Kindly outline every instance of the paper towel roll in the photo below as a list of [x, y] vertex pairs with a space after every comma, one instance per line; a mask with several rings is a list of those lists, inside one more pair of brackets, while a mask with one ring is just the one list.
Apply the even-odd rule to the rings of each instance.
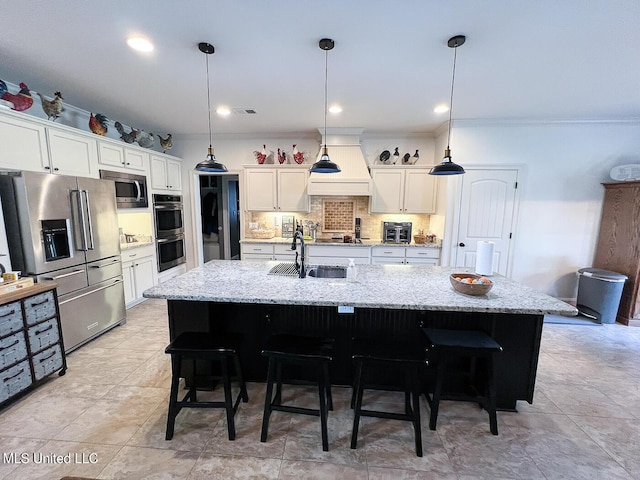
[[493, 272], [493, 260], [495, 243], [488, 241], [478, 241], [477, 246], [476, 255], [475, 272], [480, 275], [491, 275]]

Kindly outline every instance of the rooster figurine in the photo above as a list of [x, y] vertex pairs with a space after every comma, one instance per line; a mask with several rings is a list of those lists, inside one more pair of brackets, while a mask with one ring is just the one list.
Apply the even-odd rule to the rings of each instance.
[[136, 131], [136, 137], [135, 141], [143, 148], [151, 148], [154, 144], [155, 139], [153, 133], [148, 133], [142, 130]]
[[171, 134], [167, 134], [167, 138], [163, 138], [162, 136], [158, 135], [160, 145], [163, 150], [163, 153], [166, 153], [166, 151], [171, 149], [173, 145], [172, 144], [172, 136]]
[[37, 93], [41, 100], [41, 105], [44, 112], [47, 116], [49, 120], [55, 121], [61, 114], [64, 110], [62, 99], [63, 100], [62, 95], [60, 91], [55, 91], [53, 100], [47, 100], [41, 93]]
[[298, 151], [297, 146], [295, 143], [293, 146], [293, 157], [294, 161], [298, 164], [303, 164], [305, 160], [305, 157], [303, 152]]
[[267, 155], [266, 146], [267, 145], [263, 144], [263, 148], [261, 152], [255, 151], [254, 152], [258, 164], [262, 164], [266, 161]]
[[105, 136], [108, 130], [108, 119], [105, 115], [98, 113], [94, 115], [92, 112], [89, 119], [89, 128], [93, 133], [98, 135]]
[[402, 159], [402, 164], [406, 165], [410, 164], [411, 155], [409, 153], [405, 153], [405, 154]]
[[30, 108], [33, 103], [33, 99], [29, 90], [29, 89], [25, 83], [19, 83], [20, 91], [16, 94], [9, 93], [6, 84], [0, 80], [0, 92], [4, 92], [0, 95], [0, 99], [13, 103], [13, 110], [18, 111], [24, 111]]
[[114, 126], [119, 133], [120, 134], [120, 138], [126, 143], [132, 143], [136, 140], [137, 136], [137, 131], [132, 128], [131, 127], [131, 132], [127, 133], [124, 129], [122, 125], [119, 121], [114, 122]]
[[280, 164], [284, 164], [286, 161], [286, 155], [284, 151], [279, 148], [278, 148], [277, 152], [279, 165]]
[[392, 156], [392, 158], [391, 163], [395, 165], [397, 162], [400, 156], [399, 151], [399, 147], [395, 147], [395, 150]]

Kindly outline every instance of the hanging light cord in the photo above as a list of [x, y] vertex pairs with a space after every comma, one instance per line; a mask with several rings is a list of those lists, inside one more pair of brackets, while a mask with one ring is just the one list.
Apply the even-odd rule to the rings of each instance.
[[327, 140], [326, 136], [327, 124], [328, 95], [328, 50], [325, 50], [325, 86], [324, 97], [325, 95], [324, 104], [324, 149], [323, 153], [326, 154], [327, 148]]
[[449, 121], [448, 130], [447, 147], [447, 151], [451, 150], [450, 149], [451, 124], [452, 117], [453, 103], [454, 84], [455, 80], [455, 72], [456, 62], [457, 50], [457, 46], [455, 46], [454, 51], [453, 70], [452, 74], [452, 78], [450, 98]]
[[206, 66], [207, 88], [207, 94], [208, 116], [209, 135], [210, 143], [210, 148], [212, 148], [212, 140], [211, 117], [211, 112], [210, 91], [209, 68], [209, 54], [206, 54]]

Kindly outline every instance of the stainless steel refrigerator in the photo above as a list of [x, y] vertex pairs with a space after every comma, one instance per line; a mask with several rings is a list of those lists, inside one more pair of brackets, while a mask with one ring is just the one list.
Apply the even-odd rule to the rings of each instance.
[[4, 172], [0, 177], [0, 190], [12, 268], [35, 278], [37, 282], [53, 281], [57, 283], [63, 337], [65, 351], [69, 352], [108, 329], [126, 320], [114, 181], [31, 172]]

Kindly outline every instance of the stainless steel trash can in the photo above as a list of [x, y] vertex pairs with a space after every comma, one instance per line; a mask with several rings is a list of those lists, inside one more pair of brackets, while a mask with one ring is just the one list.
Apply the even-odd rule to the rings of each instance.
[[583, 268], [578, 270], [579, 278], [577, 300], [577, 308], [581, 314], [596, 319], [602, 323], [606, 323], [610, 324], [615, 323], [618, 308], [627, 276], [619, 273], [595, 268]]

